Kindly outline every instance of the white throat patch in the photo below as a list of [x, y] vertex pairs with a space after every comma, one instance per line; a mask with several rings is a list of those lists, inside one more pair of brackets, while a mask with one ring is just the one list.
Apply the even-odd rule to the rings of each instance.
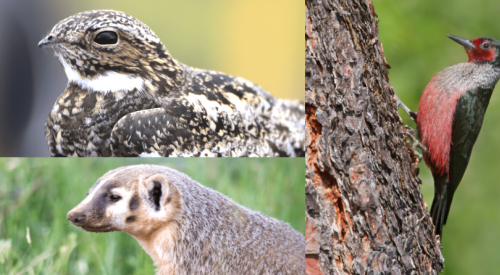
[[82, 78], [78, 71], [74, 69], [60, 56], [58, 56], [59, 59], [64, 68], [66, 74], [68, 78], [68, 84], [72, 82], [78, 85], [83, 89], [88, 89], [97, 92], [103, 93], [125, 91], [131, 91], [135, 89], [142, 90], [145, 84], [142, 78], [125, 74], [114, 72], [107, 72], [106, 75], [100, 75], [92, 79], [88, 78]]

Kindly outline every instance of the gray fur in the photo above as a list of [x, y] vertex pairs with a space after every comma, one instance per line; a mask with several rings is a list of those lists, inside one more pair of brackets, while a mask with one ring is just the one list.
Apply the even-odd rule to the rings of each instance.
[[[141, 180], [161, 173], [168, 181], [170, 190], [172, 186], [176, 188], [181, 199], [179, 215], [175, 215], [174, 222], [178, 224], [175, 236], [175, 244], [157, 251], [161, 259], [154, 259], [158, 269], [158, 274], [166, 274], [166, 270], [173, 270], [173, 274], [281, 274], [305, 274], [305, 240], [302, 234], [292, 229], [289, 225], [274, 218], [268, 217], [238, 204], [222, 194], [200, 184], [181, 172], [163, 166], [147, 165], [135, 165], [111, 171], [104, 175], [101, 179], [106, 179], [108, 175], [112, 175], [113, 181], [124, 181], [123, 186], [132, 190]], [[162, 265], [169, 266], [162, 270]]]
[[[265, 216], [240, 205], [218, 192], [208, 188], [194, 181], [184, 174], [168, 168], [166, 170], [168, 177], [179, 190], [183, 199], [182, 204], [183, 211], [180, 238], [173, 250], [169, 251], [174, 262], [178, 263], [178, 274], [238, 274], [298, 274], [305, 271], [305, 239], [301, 234], [291, 229], [289, 225], [270, 217]], [[207, 240], [212, 246], [212, 251], [217, 253], [210, 253], [206, 259], [192, 256], [201, 253]], [[220, 261], [224, 263], [216, 268], [212, 265]], [[241, 220], [247, 218], [247, 223]]]

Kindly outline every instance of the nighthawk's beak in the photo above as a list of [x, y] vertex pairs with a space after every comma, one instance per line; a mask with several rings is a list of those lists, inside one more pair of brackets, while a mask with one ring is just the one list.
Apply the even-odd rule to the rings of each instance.
[[41, 48], [46, 47], [44, 46], [51, 44], [60, 42], [55, 38], [55, 35], [51, 34], [49, 34], [38, 43], [38, 47]]
[[463, 46], [464, 46], [465, 49], [475, 49], [475, 45], [471, 42], [473, 41], [464, 38], [452, 35], [447, 35], [448, 37]]

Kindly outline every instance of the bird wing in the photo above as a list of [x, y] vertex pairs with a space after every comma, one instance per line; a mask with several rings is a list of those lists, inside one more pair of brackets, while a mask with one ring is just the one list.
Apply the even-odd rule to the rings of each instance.
[[168, 156], [174, 151], [188, 146], [193, 143], [185, 141], [192, 139], [192, 135], [184, 123], [179, 123], [179, 119], [175, 116], [166, 112], [163, 108], [154, 108], [130, 113], [121, 118], [114, 126], [110, 137], [111, 143], [110, 145], [113, 156]]
[[218, 72], [194, 69], [191, 82], [183, 88], [182, 96], [199, 112], [204, 114], [217, 124], [217, 130], [221, 121], [224, 126], [223, 132], [235, 132], [231, 129], [236, 127], [246, 140], [254, 154], [261, 156], [303, 156], [305, 152], [305, 112], [304, 103], [297, 100], [284, 100], [275, 98], [263, 88], [243, 78], [231, 76]]
[[116, 123], [111, 134], [111, 149], [113, 156], [223, 156], [227, 157], [244, 156], [304, 156], [304, 131], [305, 127], [304, 104], [296, 100], [284, 100], [276, 99], [261, 87], [241, 78], [237, 78], [216, 72], [195, 69], [192, 73], [192, 77], [183, 88], [182, 92], [173, 99], [161, 101], [162, 108], [157, 108], [134, 112], [124, 116]]
[[493, 90], [477, 88], [468, 91], [461, 95], [457, 102], [452, 125], [452, 142], [450, 150], [450, 154], [449, 177], [451, 185], [448, 191], [452, 196], [458, 186], [463, 176], [468, 164], [473, 146], [476, 141], [482, 125], [485, 112], [489, 102]]
[[[228, 132], [227, 127], [232, 124], [220, 117], [217, 124], [210, 120], [210, 117], [203, 113], [194, 111], [192, 106], [186, 105], [182, 113], [173, 113], [171, 109], [158, 108], [133, 112], [121, 118], [115, 125], [111, 133], [110, 146], [113, 156], [166, 156], [179, 157], [220, 156], [230, 157], [239, 156], [262, 156], [262, 152], [273, 152], [273, 147], [264, 140], [252, 139], [245, 135], [243, 130], [234, 127]], [[227, 131], [221, 131], [224, 127]]]

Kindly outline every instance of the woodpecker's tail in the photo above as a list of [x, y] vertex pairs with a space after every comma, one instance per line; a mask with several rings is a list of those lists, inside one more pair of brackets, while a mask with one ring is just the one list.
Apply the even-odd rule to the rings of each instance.
[[430, 213], [435, 227], [435, 234], [440, 235], [442, 240], [442, 228], [446, 223], [450, 209], [453, 196], [455, 190], [449, 190], [453, 188], [450, 185], [448, 178], [446, 176], [442, 177], [434, 177], [435, 185], [435, 193]]

